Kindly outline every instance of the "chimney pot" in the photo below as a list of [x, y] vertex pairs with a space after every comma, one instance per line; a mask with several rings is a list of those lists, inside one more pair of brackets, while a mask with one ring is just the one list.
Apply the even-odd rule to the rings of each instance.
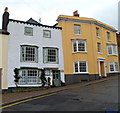
[[75, 16], [79, 17], [78, 10], [77, 10], [73, 12], [73, 16]]

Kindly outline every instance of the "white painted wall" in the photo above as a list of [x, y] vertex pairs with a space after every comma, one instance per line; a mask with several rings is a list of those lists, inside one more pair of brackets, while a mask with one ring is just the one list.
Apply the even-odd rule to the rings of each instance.
[[[63, 58], [62, 41], [62, 34], [60, 29], [46, 28], [41, 26], [37, 26], [29, 25], [21, 23], [13, 22], [10, 21], [8, 27], [8, 32], [10, 32], [9, 40], [8, 51], [8, 87], [15, 87], [14, 80], [14, 71], [13, 73], [14, 68], [27, 67], [36, 67], [40, 68], [49, 67], [58, 67], [59, 70], [64, 70]], [[34, 63], [20, 62], [20, 45], [34, 45], [39, 47], [38, 50], [38, 63]], [[43, 47], [55, 47], [59, 49], [59, 64], [44, 64], [43, 61]], [[24, 28], [25, 26], [34, 28], [33, 29], [33, 36], [30, 36], [24, 35]], [[43, 29], [51, 30], [51, 38], [44, 38], [43, 35]], [[64, 83], [64, 81], [63, 73], [62, 71], [62, 76], [61, 78]]]

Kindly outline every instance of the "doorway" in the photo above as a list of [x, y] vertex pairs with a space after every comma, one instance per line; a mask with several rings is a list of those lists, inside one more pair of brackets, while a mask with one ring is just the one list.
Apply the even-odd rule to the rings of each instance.
[[103, 77], [105, 73], [104, 70], [104, 62], [102, 61], [100, 61], [100, 68], [101, 76]]
[[2, 89], [2, 68], [0, 68], [0, 89]]
[[58, 70], [52, 70], [53, 76], [53, 85], [56, 86], [61, 86], [61, 84], [60, 71]]
[[104, 77], [108, 76], [106, 74], [106, 63], [104, 58], [99, 58], [98, 61], [98, 66], [99, 76]]

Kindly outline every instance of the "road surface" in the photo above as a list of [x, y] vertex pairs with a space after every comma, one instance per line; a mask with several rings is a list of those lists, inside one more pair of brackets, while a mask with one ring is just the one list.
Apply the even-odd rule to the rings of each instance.
[[118, 110], [118, 79], [119, 78], [115, 77], [111, 80], [107, 80], [103, 82], [101, 82], [94, 84], [89, 85], [79, 88], [78, 87], [71, 90], [66, 90], [50, 96], [46, 96], [42, 98], [37, 99], [26, 102], [21, 103], [17, 105], [14, 105], [10, 107], [3, 109], [3, 111], [105, 111], [109, 109], [116, 110]]

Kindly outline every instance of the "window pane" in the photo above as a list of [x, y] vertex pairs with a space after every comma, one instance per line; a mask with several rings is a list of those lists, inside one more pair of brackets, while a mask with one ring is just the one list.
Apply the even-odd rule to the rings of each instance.
[[43, 36], [47, 38], [50, 38], [51, 36], [51, 31], [48, 30], [44, 30], [43, 32]]
[[20, 70], [21, 73], [22, 71], [21, 77], [19, 81], [19, 84], [35, 84], [40, 83], [40, 78], [39, 78], [41, 74], [39, 70], [27, 69], [25, 70]]
[[27, 81], [28, 85], [30, 83], [37, 83], [38, 79], [37, 72], [37, 70], [28, 70]]
[[116, 54], [116, 45], [113, 45], [113, 54]]
[[75, 34], [79, 35], [80, 33], [80, 25], [74, 25], [74, 34]]
[[33, 28], [29, 27], [25, 27], [24, 31], [25, 29], [24, 34], [27, 35], [33, 36]]
[[110, 38], [110, 32], [107, 32], [107, 37], [108, 41], [112, 40]]
[[99, 43], [97, 43], [98, 52], [101, 52], [101, 44]]
[[83, 41], [79, 40], [78, 43], [78, 51], [85, 51], [85, 41]]
[[115, 71], [116, 71], [120, 70], [118, 68], [118, 64], [119, 63], [115, 62]]
[[52, 49], [48, 49], [48, 62], [56, 62], [56, 50]]
[[21, 84], [25, 84], [26, 82], [26, 72], [27, 71], [23, 70], [21, 76], [20, 80], [19, 78], [19, 83]]
[[[58, 49], [52, 48], [44, 48], [44, 63], [53, 62], [54, 63], [58, 63]], [[45, 62], [45, 60], [46, 60], [46, 61]]]
[[38, 61], [38, 57], [37, 56], [38, 52], [37, 47], [23, 46], [21, 48], [21, 58], [22, 56], [21, 60], [25, 62], [25, 61], [29, 61], [36, 62]]
[[108, 45], [108, 54], [112, 54], [112, 46], [110, 45]]
[[87, 61], [81, 61], [80, 60], [79, 65], [80, 72], [87, 72], [87, 70], [86, 67], [87, 69], [86, 62]]
[[99, 28], [96, 28], [96, 36], [100, 36]]
[[114, 71], [114, 64], [112, 63], [110, 63], [110, 71]]
[[77, 50], [77, 46], [76, 41], [73, 41], [73, 49], [75, 53]]
[[78, 69], [78, 62], [76, 62], [74, 63], [75, 71], [75, 72], [79, 72]]

